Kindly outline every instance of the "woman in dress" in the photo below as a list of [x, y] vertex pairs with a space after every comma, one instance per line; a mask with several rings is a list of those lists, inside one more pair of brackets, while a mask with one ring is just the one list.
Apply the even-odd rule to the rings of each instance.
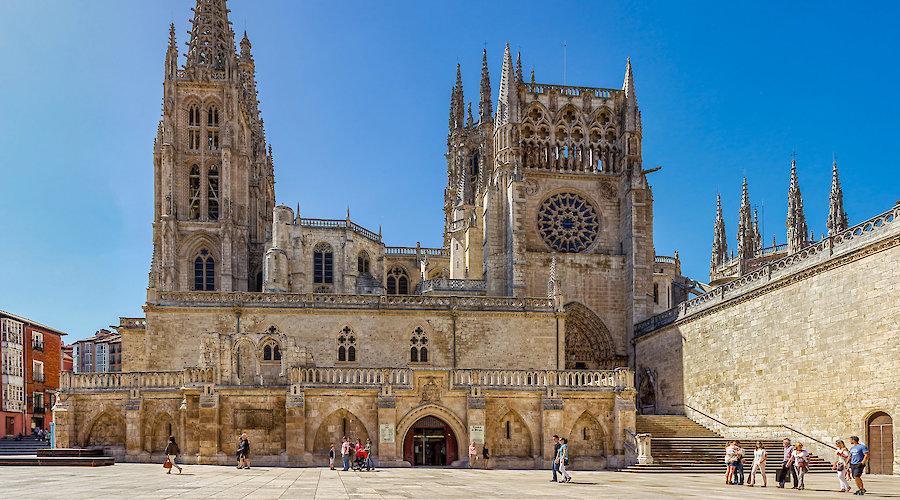
[[757, 441], [749, 480], [747, 483], [748, 486], [754, 486], [756, 483], [756, 474], [758, 470], [761, 474], [763, 483], [762, 487], [766, 487], [767, 483], [765, 468], [767, 457], [767, 453], [761, 442]]
[[838, 439], [835, 443], [837, 448], [835, 452], [836, 459], [832, 466], [832, 470], [836, 472], [840, 487], [840, 492], [847, 492], [851, 490], [848, 482], [849, 476], [849, 469], [848, 465], [850, 458], [850, 452], [843, 441]]

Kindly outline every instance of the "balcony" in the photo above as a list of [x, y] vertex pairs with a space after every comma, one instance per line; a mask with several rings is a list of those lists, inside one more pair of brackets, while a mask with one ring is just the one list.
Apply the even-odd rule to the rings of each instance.
[[33, 342], [32, 344], [32, 348], [36, 350], [43, 351], [44, 349], [44, 343], [42, 342]]
[[45, 381], [45, 377], [43, 373], [33, 373], [32, 375], [32, 379], [34, 382], [38, 382], [42, 383]]
[[33, 409], [32, 413], [35, 414], [44, 414], [45, 412], [45, 407], [43, 406], [34, 406]]

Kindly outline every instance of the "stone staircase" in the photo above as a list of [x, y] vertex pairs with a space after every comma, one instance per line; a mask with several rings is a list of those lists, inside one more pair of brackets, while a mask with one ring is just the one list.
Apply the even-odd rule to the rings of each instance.
[[[728, 441], [722, 436], [684, 416], [670, 415], [637, 415], [636, 428], [638, 434], [651, 433], [651, 452], [654, 464], [636, 464], [623, 469], [628, 472], [683, 473], [698, 473], [713, 472], [725, 474], [724, 453]], [[768, 453], [767, 474], [771, 477], [779, 466], [783, 454], [781, 438], [760, 440]], [[741, 445], [745, 450], [745, 477], [749, 476], [756, 440], [748, 441], [741, 440]], [[831, 463], [811, 454], [810, 472], [831, 472]]]
[[49, 448], [49, 441], [38, 439], [31, 437], [26, 437], [19, 440], [12, 438], [6, 438], [0, 439], [0, 455], [4, 456], [17, 455], [35, 455], [37, 450]]

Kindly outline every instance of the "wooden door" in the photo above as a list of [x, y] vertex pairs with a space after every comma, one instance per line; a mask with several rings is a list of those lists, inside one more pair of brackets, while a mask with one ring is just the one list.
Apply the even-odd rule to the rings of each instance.
[[869, 420], [868, 427], [868, 446], [870, 451], [869, 468], [869, 472], [873, 474], [893, 474], [893, 433], [892, 418], [887, 413], [879, 412], [872, 415]]

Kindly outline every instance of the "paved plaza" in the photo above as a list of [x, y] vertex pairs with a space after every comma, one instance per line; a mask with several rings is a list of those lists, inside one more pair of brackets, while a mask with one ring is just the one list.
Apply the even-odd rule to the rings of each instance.
[[[731, 498], [851, 498], [849, 494], [834, 492], [837, 482], [832, 474], [812, 474], [807, 476], [806, 491], [780, 490], [770, 485], [766, 488], [723, 485], [719, 474], [642, 474], [611, 472], [573, 472], [574, 482], [570, 484], [549, 483], [549, 471], [526, 470], [386, 469], [370, 472], [343, 472], [317, 468], [289, 468], [261, 467], [245, 471], [219, 466], [187, 466], [183, 475], [166, 475], [160, 465], [136, 464], [119, 464], [109, 467], [90, 468], [72, 467], [0, 467], [0, 498], [126, 498], [133, 500], [144, 498], [318, 498], [325, 499], [358, 498]], [[900, 477], [896, 476], [865, 476], [869, 498], [900, 498]]]

